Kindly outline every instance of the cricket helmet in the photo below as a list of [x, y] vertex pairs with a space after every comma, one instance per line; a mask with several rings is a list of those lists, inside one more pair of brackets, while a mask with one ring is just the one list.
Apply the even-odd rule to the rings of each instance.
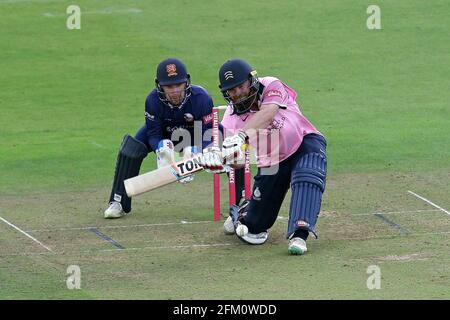
[[[254, 103], [259, 98], [259, 93], [260, 83], [259, 83], [256, 71], [245, 61], [241, 59], [233, 59], [225, 62], [221, 67], [219, 71], [219, 80], [220, 82], [219, 87], [225, 99], [233, 108], [233, 113], [242, 114], [250, 110]], [[250, 92], [248, 96], [234, 103], [228, 93], [229, 90], [244, 83], [244, 82], [250, 79]]]
[[183, 62], [178, 59], [174, 58], [170, 58], [160, 62], [157, 68], [156, 79], [155, 78], [156, 89], [158, 94], [158, 98], [165, 104], [171, 107], [174, 107], [169, 101], [166, 96], [161, 86], [174, 85], [184, 83], [186, 83], [186, 86], [184, 94], [184, 98], [180, 104], [175, 107], [183, 106], [191, 94], [190, 76]]

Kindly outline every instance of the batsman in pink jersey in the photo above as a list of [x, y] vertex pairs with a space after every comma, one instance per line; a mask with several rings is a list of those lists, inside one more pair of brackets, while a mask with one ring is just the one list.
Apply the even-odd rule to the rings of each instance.
[[235, 234], [243, 241], [252, 244], [264, 244], [268, 238], [268, 232], [275, 222], [284, 199], [289, 188], [293, 191], [290, 203], [287, 236], [289, 240], [288, 250], [290, 254], [304, 254], [307, 250], [306, 241], [310, 232], [317, 237], [315, 228], [320, 210], [326, 179], [326, 141], [323, 136], [300, 111], [296, 99], [297, 95], [295, 91], [275, 77], [257, 77], [256, 72], [246, 61], [239, 59], [226, 61], [219, 70], [220, 90], [229, 104], [222, 121], [226, 137], [223, 142], [222, 149], [204, 149], [204, 166], [219, 173], [224, 163], [238, 169], [242, 168], [245, 148], [248, 144], [256, 153], [258, 171], [255, 177], [251, 200], [243, 202], [240, 206], [231, 206], [230, 215], [224, 224], [225, 233]]

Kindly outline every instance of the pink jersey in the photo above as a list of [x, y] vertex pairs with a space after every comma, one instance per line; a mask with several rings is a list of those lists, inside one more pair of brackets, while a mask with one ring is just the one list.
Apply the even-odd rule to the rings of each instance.
[[[275, 165], [289, 157], [298, 149], [302, 142], [305, 135], [313, 133], [321, 134], [306, 118], [300, 111], [296, 99], [297, 95], [295, 91], [290, 88], [275, 77], [263, 77], [258, 80], [264, 87], [259, 104], [260, 108], [267, 104], [275, 104], [280, 107], [278, 112], [269, 126], [263, 130], [258, 130], [257, 136], [250, 140], [250, 146], [256, 151], [257, 163], [257, 167], [266, 167]], [[225, 112], [222, 122], [221, 122], [225, 129], [225, 137], [235, 134], [240, 129], [244, 127], [247, 121], [253, 117], [257, 112], [250, 112], [240, 115], [231, 115], [232, 109], [230, 105]]]

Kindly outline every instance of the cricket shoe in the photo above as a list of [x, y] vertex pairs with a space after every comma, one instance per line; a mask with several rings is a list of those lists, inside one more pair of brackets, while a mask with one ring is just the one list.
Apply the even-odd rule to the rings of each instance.
[[307, 252], [306, 241], [299, 237], [294, 237], [290, 239], [289, 244], [288, 250], [291, 255], [302, 255], [306, 253]]
[[104, 218], [109, 219], [115, 218], [119, 218], [127, 214], [123, 211], [123, 209], [121, 203], [116, 201], [114, 201], [110, 203], [109, 207], [105, 210], [104, 214]]
[[265, 243], [268, 239], [268, 235], [269, 235], [268, 231], [264, 231], [262, 232], [257, 234], [253, 234], [249, 232], [246, 235], [242, 236], [237, 235], [238, 238], [244, 242], [253, 245], [260, 245]]

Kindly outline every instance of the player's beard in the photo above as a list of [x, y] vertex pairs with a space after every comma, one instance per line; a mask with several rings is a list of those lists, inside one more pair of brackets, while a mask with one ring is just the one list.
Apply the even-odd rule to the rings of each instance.
[[257, 101], [256, 96], [257, 98], [257, 93], [254, 89], [250, 89], [249, 93], [244, 95], [241, 95], [233, 99], [232, 98], [234, 107], [238, 110], [238, 113], [242, 112], [244, 113], [250, 110], [254, 105]]
[[166, 93], [166, 97], [169, 102], [173, 105], [175, 106], [179, 106], [182, 102], [184, 98], [185, 94], [185, 91], [183, 90], [177, 93], [167, 94]]

